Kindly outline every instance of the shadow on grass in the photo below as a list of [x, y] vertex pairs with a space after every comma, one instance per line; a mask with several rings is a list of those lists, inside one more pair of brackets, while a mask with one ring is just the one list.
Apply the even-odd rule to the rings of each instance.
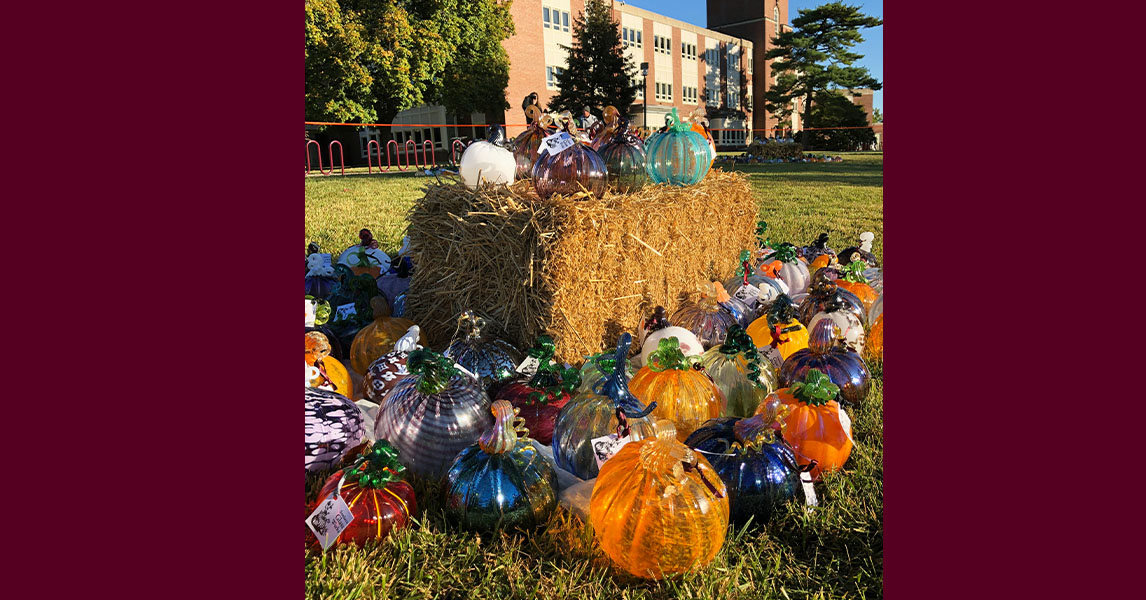
[[746, 173], [751, 176], [758, 175], [789, 179], [794, 183], [802, 183], [822, 185], [837, 185], [879, 188], [883, 188], [883, 171], [879, 166], [857, 165], [825, 165], [816, 164], [812, 165], [738, 165], [722, 167], [726, 170]]

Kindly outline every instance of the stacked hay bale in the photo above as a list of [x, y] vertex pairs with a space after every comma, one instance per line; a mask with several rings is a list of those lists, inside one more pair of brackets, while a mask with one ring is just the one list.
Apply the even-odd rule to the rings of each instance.
[[455, 332], [457, 315], [468, 308], [490, 320], [491, 332], [522, 348], [529, 347], [537, 335], [548, 332], [558, 338], [557, 359], [579, 365], [585, 356], [613, 347], [621, 331], [633, 331], [643, 315], [659, 304], [673, 310], [681, 294], [691, 292], [704, 281], [727, 279], [735, 271], [740, 250], [754, 247], [757, 204], [743, 175], [713, 169], [700, 184], [688, 187], [648, 186], [635, 194], [606, 194], [598, 199], [586, 193], [540, 200], [529, 181], [472, 190], [460, 183], [431, 183], [409, 212], [410, 251], [416, 265], [406, 302], [407, 317], [418, 323], [431, 346], [442, 347]]

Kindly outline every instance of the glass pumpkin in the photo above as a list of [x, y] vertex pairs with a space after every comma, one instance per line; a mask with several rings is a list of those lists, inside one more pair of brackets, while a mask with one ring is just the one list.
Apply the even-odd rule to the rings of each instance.
[[[332, 309], [331, 320], [325, 325], [335, 333], [342, 348], [348, 351], [352, 344], [354, 336], [360, 329], [373, 321], [373, 313], [371, 299], [380, 295], [375, 278], [368, 274], [355, 275], [347, 265], [339, 264], [334, 268], [339, 281], [328, 300]], [[353, 312], [345, 317], [340, 315], [339, 309], [347, 305], [353, 306]]]
[[345, 356], [337, 335], [327, 324], [330, 318], [332, 310], [329, 302], [322, 299], [317, 299], [308, 296], [305, 300], [305, 333], [316, 332], [321, 333], [327, 340], [330, 346], [329, 355], [337, 359], [341, 359]]
[[778, 382], [775, 367], [768, 361], [761, 361], [754, 343], [741, 326], [734, 326], [730, 329], [728, 337], [724, 343], [705, 352], [701, 361], [709, 376], [722, 393], [725, 401], [720, 413], [725, 416], [746, 417], [753, 415], [762, 400], [777, 388]]
[[375, 278], [379, 277], [381, 273], [389, 270], [391, 262], [390, 257], [384, 252], [379, 249], [379, 244], [373, 237], [371, 230], [364, 228], [359, 231], [360, 243], [349, 247], [338, 258], [335, 264], [341, 264], [351, 268], [353, 275], [368, 274]]
[[[810, 328], [811, 322], [817, 314], [826, 312], [843, 311], [849, 313], [862, 323], [865, 319], [867, 312], [861, 300], [848, 290], [841, 288], [832, 283], [824, 288], [831, 290], [824, 292], [809, 293], [801, 301], [798, 308], [798, 319]], [[817, 273], [829, 270], [826, 268]]]
[[[827, 245], [828, 239], [828, 233], [821, 233], [814, 241], [799, 249], [800, 255], [809, 262], [810, 267], [818, 268], [830, 264], [831, 260], [836, 257], [836, 252]], [[821, 260], [821, 256], [826, 258]], [[816, 261], [820, 261], [818, 265]]]
[[643, 338], [641, 345], [642, 349], [638, 356], [634, 358], [633, 363], [636, 367], [644, 366], [649, 355], [658, 348], [660, 341], [669, 337], [677, 338], [681, 350], [688, 356], [698, 356], [704, 353], [704, 346], [696, 335], [687, 328], [671, 325], [665, 315], [665, 309], [661, 306], [656, 306], [652, 317], [643, 320], [638, 329]]
[[867, 336], [863, 354], [864, 358], [883, 361], [883, 316], [882, 314], [877, 317], [875, 322]]
[[347, 397], [338, 393], [305, 386], [305, 469], [308, 473], [333, 468], [347, 452], [362, 442], [364, 437], [363, 416], [359, 408]]
[[618, 192], [626, 194], [638, 191], [650, 181], [645, 165], [645, 154], [642, 142], [628, 128], [628, 119], [621, 119], [617, 133], [611, 136], [611, 140], [601, 148], [601, 156], [605, 163], [607, 174], [607, 183]]
[[658, 421], [655, 437], [629, 443], [603, 465], [590, 499], [590, 518], [596, 538], [602, 549], [617, 566], [637, 577], [657, 579], [703, 567], [713, 560], [725, 541], [729, 518], [729, 504], [727, 488], [705, 458], [678, 441], [678, 434], [670, 421]]
[[400, 380], [408, 375], [407, 362], [410, 352], [422, 348], [417, 343], [420, 336], [420, 328], [414, 325], [396, 342], [392, 351], [374, 360], [367, 368], [363, 376], [363, 388], [364, 396], [373, 402], [380, 404], [385, 396]]
[[790, 299], [787, 295], [781, 295], [772, 304], [767, 314], [760, 317], [750, 324], [746, 331], [759, 349], [774, 348], [779, 354], [781, 361], [785, 360], [794, 353], [808, 347], [809, 334], [807, 330], [796, 318], [797, 312]]
[[671, 337], [660, 340], [657, 351], [648, 356], [648, 364], [637, 372], [630, 384], [633, 395], [648, 405], [656, 405], [653, 414], [659, 419], [667, 419], [673, 422], [682, 441], [691, 433], [709, 419], [719, 417], [726, 401], [722, 392], [704, 372], [692, 367], [700, 363], [700, 357], [688, 357], [680, 349], [677, 339]]
[[446, 476], [445, 513], [448, 519], [472, 529], [484, 531], [506, 528], [531, 529], [545, 522], [556, 506], [558, 493], [556, 472], [549, 459], [539, 452], [522, 419], [517, 418], [517, 411], [508, 401], [499, 400], [492, 404], [493, 426], [480, 436], [477, 443], [462, 450], [454, 460]]
[[[606, 164], [598, 153], [591, 148], [576, 141], [573, 145], [556, 153], [546, 152], [539, 155], [533, 167], [532, 176], [535, 189], [541, 199], [547, 199], [555, 194], [572, 195], [586, 190], [599, 198], [606, 191]], [[565, 132], [572, 136], [575, 128], [570, 118], [564, 121]]]
[[359, 330], [352, 341], [350, 355], [352, 368], [358, 373], [365, 373], [371, 363], [380, 357], [392, 351], [396, 342], [416, 325], [408, 319], [391, 316], [389, 304], [383, 296], [376, 296], [370, 300], [373, 313], [373, 322]]
[[469, 189], [476, 189], [480, 181], [488, 183], [509, 185], [513, 183], [517, 166], [514, 154], [504, 147], [505, 137], [502, 128], [498, 125], [490, 125], [487, 140], [472, 143], [464, 151], [459, 162], [458, 172]]
[[387, 439], [400, 451], [399, 460], [413, 473], [433, 480], [443, 476], [458, 453], [477, 440], [478, 436], [492, 425], [489, 397], [475, 380], [461, 373], [449, 359], [432, 351], [422, 349], [411, 352], [406, 364], [411, 376], [401, 379], [385, 397], [378, 409], [374, 427], [375, 439]]
[[795, 247], [789, 243], [782, 243], [777, 246], [773, 253], [767, 256], [759, 266], [762, 272], [770, 272], [768, 267], [774, 263], [779, 263], [774, 266], [776, 277], [783, 280], [789, 288], [789, 295], [804, 293], [808, 290], [810, 276], [807, 265], [799, 259]]
[[[592, 140], [590, 144], [591, 148], [599, 152], [607, 145], [613, 141], [621, 130], [621, 122], [624, 121], [627, 127], [627, 119], [622, 118], [619, 111], [613, 105], [608, 105], [603, 110], [603, 125], [598, 133], [592, 136]], [[643, 145], [638, 137], [636, 143], [641, 144], [642, 156], [643, 159]]]
[[653, 183], [680, 186], [693, 185], [700, 182], [708, 172], [713, 162], [707, 142], [703, 136], [691, 130], [690, 124], [681, 121], [674, 106], [671, 116], [671, 124], [668, 131], [655, 137], [646, 148], [646, 168]]
[[866, 333], [862, 319], [852, 312], [845, 310], [834, 310], [830, 308], [828, 311], [817, 313], [808, 324], [809, 328], [813, 331], [821, 320], [830, 319], [837, 326], [837, 342], [843, 344], [846, 349], [857, 353], [863, 350], [866, 340]]
[[472, 373], [478, 376], [482, 387], [488, 392], [513, 379], [517, 365], [521, 362], [522, 358], [519, 351], [506, 341], [499, 339], [488, 339], [484, 332], [486, 327], [486, 320], [467, 310], [458, 318], [458, 327], [464, 336], [450, 343], [444, 354]]
[[705, 115], [705, 111], [704, 107], [700, 107], [692, 112], [690, 123], [690, 130], [702, 136], [705, 140], [708, 146], [710, 159], [709, 164], [711, 168], [717, 154], [714, 140], [709, 130], [709, 122]]
[[706, 350], [724, 342], [729, 327], [737, 324], [747, 326], [751, 316], [749, 308], [741, 301], [728, 295], [723, 286], [715, 281], [701, 296], [697, 302], [687, 301], [671, 316], [671, 322], [694, 333]]
[[863, 310], [862, 320], [877, 300], [878, 294], [863, 274], [862, 263], [854, 262], [841, 269], [841, 275], [836, 281], [836, 286], [853, 294], [862, 302]]
[[748, 323], [742, 323], [745, 327], [780, 295], [788, 292], [787, 284], [782, 281], [763, 274], [751, 267], [751, 253], [747, 250], [742, 250], [740, 257], [740, 265], [737, 270], [737, 275], [724, 282], [725, 291], [734, 298], [744, 303], [752, 313], [748, 318]]
[[824, 473], [841, 469], [850, 455], [853, 445], [850, 434], [841, 420], [838, 399], [840, 388], [828, 380], [827, 376], [818, 370], [810, 369], [803, 380], [776, 392], [773, 397], [788, 407], [789, 411], [783, 422], [782, 435], [792, 447], [798, 462], [802, 467], [816, 462], [810, 473], [816, 480]]
[[[628, 436], [631, 440], [635, 441], [653, 434], [652, 422], [646, 417], [654, 407], [646, 407], [629, 391], [627, 374], [624, 369], [616, 368], [598, 383], [591, 392], [578, 393], [562, 408], [555, 423], [552, 444], [555, 461], [557, 465], [582, 479], [591, 479], [598, 476], [598, 468], [592, 440], [615, 433]], [[632, 342], [632, 335], [623, 332], [613, 357], [614, 367], [623, 363]]]
[[530, 123], [527, 127], [526, 131], [516, 137], [513, 142], [513, 153], [516, 165], [515, 179], [527, 179], [531, 177], [533, 168], [538, 156], [540, 144], [548, 134], [546, 127], [550, 120], [547, 115], [543, 115], [541, 109], [532, 105], [525, 110], [530, 119]]
[[369, 540], [381, 540], [386, 538], [390, 531], [408, 526], [412, 515], [418, 510], [413, 487], [401, 478], [404, 468], [397, 460], [398, 452], [385, 440], [378, 441], [350, 467], [337, 471], [327, 479], [318, 495], [315, 507], [336, 492], [343, 497], [353, 517], [352, 521], [335, 540], [334, 544], [351, 543], [360, 545]]
[[306, 257], [305, 294], [319, 299], [326, 298], [331, 292], [337, 281], [334, 276], [333, 266], [330, 261], [330, 255], [319, 253], [318, 245], [312, 242], [309, 248], [314, 250]]
[[561, 409], [566, 405], [581, 382], [578, 370], [557, 365], [553, 358], [555, 351], [555, 343], [552, 337], [543, 334], [527, 353], [529, 357], [537, 359], [540, 365], [534, 374], [526, 378], [509, 383], [501, 387], [497, 393], [496, 400], [505, 400], [510, 402], [524, 421], [526, 427], [532, 434], [532, 438], [545, 446], [551, 443], [555, 421]]
[[353, 387], [351, 378], [345, 367], [338, 360], [331, 356], [331, 346], [328, 338], [320, 332], [314, 331], [305, 333], [305, 361], [307, 365], [315, 367], [319, 374], [307, 384], [313, 387], [327, 389], [351, 398], [353, 397]]
[[839, 387], [841, 401], [856, 405], [866, 398], [870, 387], [871, 375], [863, 359], [855, 352], [844, 349], [838, 343], [838, 326], [830, 319], [821, 319], [814, 327], [811, 334], [808, 348], [795, 352], [785, 360], [779, 372], [779, 385], [786, 387], [804, 379], [810, 371], [817, 370], [825, 374], [833, 384]]
[[[591, 392], [599, 381], [610, 375], [615, 367], [613, 358], [615, 352], [603, 352], [587, 358], [580, 370], [580, 383], [575, 393]], [[632, 361], [626, 359], [624, 365], [626, 378], [631, 379], [635, 371]]]
[[725, 417], [710, 420], [688, 437], [685, 443], [709, 462], [726, 487], [730, 508], [730, 521], [742, 525], [751, 518], [757, 523], [768, 523], [778, 506], [791, 499], [804, 497], [799, 475], [801, 471], [792, 447], [776, 434], [788, 409], [774, 397], [770, 405], [761, 405], [759, 412], [747, 418]]
[[869, 326], [874, 326], [875, 321], [883, 314], [883, 294], [881, 293], [867, 314], [866, 321]]

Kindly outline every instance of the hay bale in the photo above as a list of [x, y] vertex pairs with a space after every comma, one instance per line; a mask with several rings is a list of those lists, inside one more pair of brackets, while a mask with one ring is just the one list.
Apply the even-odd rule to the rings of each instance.
[[540, 200], [529, 181], [470, 190], [460, 183], [431, 183], [409, 213], [410, 250], [416, 265], [406, 302], [407, 317], [419, 324], [431, 347], [443, 348], [455, 331], [457, 315], [468, 308], [487, 318], [490, 332], [527, 349], [538, 334], [548, 332], [557, 338], [557, 359], [576, 365], [587, 355], [613, 347], [622, 330], [632, 332], [643, 316], [659, 303], [672, 311], [682, 293], [692, 292], [704, 281], [732, 277], [740, 250], [754, 246], [757, 204], [743, 175], [713, 169], [701, 183], [692, 187], [647, 186], [637, 193], [625, 195], [609, 193], [598, 199], [586, 193]]

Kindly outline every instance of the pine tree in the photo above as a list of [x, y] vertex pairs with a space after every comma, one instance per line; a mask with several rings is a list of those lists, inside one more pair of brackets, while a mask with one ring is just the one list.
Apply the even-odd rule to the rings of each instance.
[[859, 29], [883, 25], [882, 20], [861, 14], [858, 7], [833, 2], [808, 10], [800, 10], [797, 18], [792, 20], [793, 30], [783, 32], [774, 39], [774, 48], [766, 52], [766, 59], [772, 59], [772, 73], [777, 76], [777, 83], [765, 93], [767, 110], [782, 119], [791, 113], [791, 103], [797, 99], [802, 99], [803, 144], [807, 145], [807, 127], [815, 127], [813, 107], [815, 100], [828, 99], [832, 90], [866, 88], [878, 90], [883, 86], [863, 67], [852, 66], [864, 56], [847, 50], [863, 40]]
[[610, 104], [625, 114], [633, 103], [641, 84], [635, 81], [636, 66], [627, 60], [622, 50], [619, 23], [612, 21], [611, 6], [602, 0], [587, 0], [584, 11], [575, 17], [573, 31], [573, 47], [561, 46], [568, 52], [567, 67], [556, 76], [559, 94], [550, 99], [547, 110], [554, 111], [567, 110], [575, 116], [580, 116], [582, 107], [589, 105], [594, 114], [601, 118], [601, 108]]

